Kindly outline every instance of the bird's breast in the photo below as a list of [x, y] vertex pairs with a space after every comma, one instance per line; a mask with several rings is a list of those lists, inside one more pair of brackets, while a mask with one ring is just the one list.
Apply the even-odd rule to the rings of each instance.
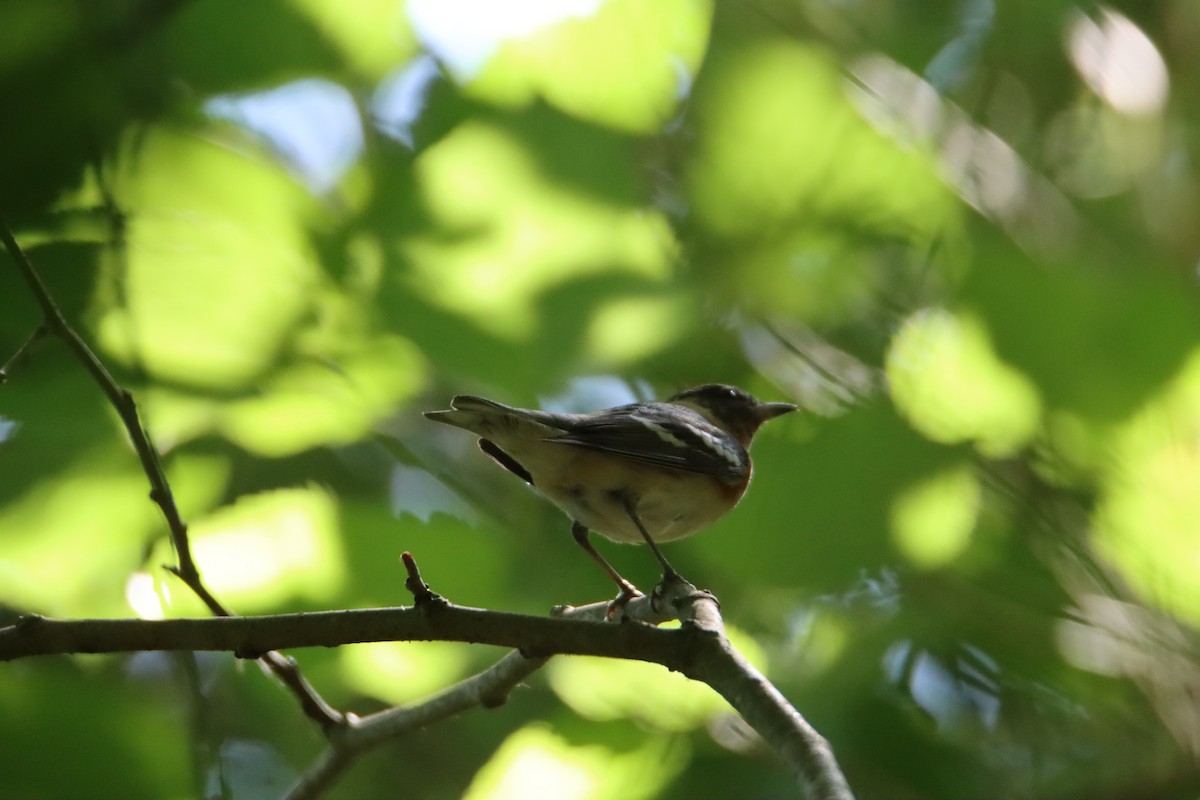
[[735, 506], [746, 488], [749, 479], [733, 486], [708, 475], [675, 470], [661, 470], [596, 452], [564, 448], [568, 450], [567, 463], [552, 471], [543, 470], [543, 474], [534, 473], [534, 486], [574, 519], [589, 529], [616, 541], [639, 543], [643, 541], [641, 534], [629, 515], [626, 504], [631, 505], [650, 536], [656, 541], [668, 541], [688, 536], [713, 523]]

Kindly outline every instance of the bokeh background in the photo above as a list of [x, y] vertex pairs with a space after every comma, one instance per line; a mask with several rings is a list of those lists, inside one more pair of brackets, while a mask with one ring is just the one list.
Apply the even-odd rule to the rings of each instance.
[[[1196, 798], [1200, 792], [1200, 175], [1200, 6], [1192, 0], [1080, 3], [1057, 0], [852, 0], [487, 2], [483, 0], [212, 0], [85, 3], [0, 3], [0, 205], [65, 312], [139, 402], [188, 521], [204, 579], [223, 602], [247, 614], [406, 603], [398, 553], [412, 550], [435, 589], [464, 604], [533, 613], [609, 597], [611, 586], [570, 540], [566, 518], [477, 453], [468, 435], [428, 424], [419, 414], [467, 391], [522, 405], [585, 411], [721, 380], [804, 409], [765, 428], [755, 445], [756, 478], [741, 507], [707, 532], [666, 549], [683, 574], [720, 595], [735, 641], [831, 741], [861, 798]], [[768, 798], [795, 792], [782, 768], [709, 691], [653, 666], [560, 657], [498, 711], [469, 713], [365, 756], [328, 797]], [[40, 659], [0, 665], [0, 798], [275, 798], [322, 748], [322, 738], [281, 687], [225, 653]], [[197, 615], [204, 610], [160, 565], [174, 561], [165, 530], [115, 413], [61, 343], [43, 340], [10, 368], [0, 392], [0, 602], [5, 620], [27, 611], [66, 617]], [[335, 706], [360, 713], [418, 699], [492, 662], [501, 651], [455, 644], [380, 644], [295, 653], [308, 677]], [[6, 255], [0, 257], [0, 361], [37, 328], [40, 312]], [[647, 587], [658, 575], [644, 549], [601, 544], [622, 572]]]

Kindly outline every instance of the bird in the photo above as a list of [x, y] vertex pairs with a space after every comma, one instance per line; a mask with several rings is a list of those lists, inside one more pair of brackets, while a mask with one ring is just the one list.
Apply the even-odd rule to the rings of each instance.
[[561, 413], [514, 407], [477, 396], [461, 395], [452, 398], [450, 409], [423, 412], [428, 419], [467, 430], [479, 436], [478, 447], [496, 463], [531, 486], [570, 517], [572, 537], [619, 587], [609, 613], [642, 593], [609, 564], [588, 538], [591, 531], [618, 542], [648, 544], [663, 569], [663, 582], [678, 576], [657, 545], [686, 537], [714, 523], [735, 507], [748, 488], [753, 468], [748, 448], [762, 423], [797, 409], [793, 403], [757, 401], [749, 392], [727, 384], [709, 383], [682, 390], [665, 401], [630, 403], [591, 413]]

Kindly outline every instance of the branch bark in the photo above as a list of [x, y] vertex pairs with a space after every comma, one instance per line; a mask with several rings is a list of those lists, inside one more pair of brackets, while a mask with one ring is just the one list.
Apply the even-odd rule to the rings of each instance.
[[615, 625], [586, 619], [537, 617], [441, 603], [426, 606], [356, 609], [278, 615], [171, 619], [167, 620], [116, 619], [60, 620], [33, 615], [24, 617], [14, 625], [0, 629], [0, 662], [38, 655], [148, 651], [228, 651], [245, 658], [256, 658], [266, 651], [307, 647], [335, 647], [347, 644], [382, 641], [452, 641], [512, 647], [534, 656], [564, 653], [653, 660], [678, 668], [684, 655], [678, 649], [685, 639], [675, 631], [637, 624]]
[[504, 656], [489, 668], [448, 688], [413, 706], [391, 708], [363, 718], [350, 717], [347, 725], [331, 738], [330, 745], [290, 789], [284, 800], [314, 800], [337, 779], [358, 756], [377, 746], [439, 721], [467, 711], [477, 706], [493, 708], [503, 704], [511, 690], [546, 663], [547, 657], [531, 658], [514, 651]]
[[[4, 218], [0, 215], [0, 240], [13, 258], [19, 272], [42, 310], [44, 320], [38, 331], [49, 331], [62, 339], [93, 378], [118, 414], [134, 448], [150, 486], [150, 498], [159, 508], [166, 523], [179, 565], [166, 567], [196, 594], [214, 615], [230, 616], [232, 612], [222, 605], [206, 586], [192, 556], [187, 526], [178, 509], [173, 492], [163, 469], [161, 456], [141, 418], [132, 394], [119, 384], [83, 339], [66, 320], [34, 265], [20, 246]], [[346, 723], [344, 715], [328, 704], [303, 676], [294, 659], [273, 651], [262, 651], [260, 660], [296, 697], [303, 712], [328, 732]], [[42, 334], [35, 332], [30, 341]], [[28, 341], [17, 355], [28, 347]]]
[[[459, 606], [431, 594], [411, 607], [333, 611], [258, 617], [225, 617], [155, 621], [141, 620], [56, 620], [33, 616], [0, 630], [0, 661], [47, 654], [113, 652], [140, 650], [221, 650], [252, 658], [267, 649], [341, 645], [372, 641], [453, 641], [508, 646], [516, 649], [490, 668], [414, 706], [391, 709], [360, 719], [348, 714], [346, 723], [330, 733], [328, 749], [290, 791], [291, 800], [317, 797], [360, 753], [431, 723], [482, 705], [488, 707], [502, 703], [509, 690], [557, 653], [641, 660], [657, 663], [707, 684], [723, 696], [778, 755], [802, 787], [803, 796], [815, 800], [852, 800], [852, 795], [828, 744], [772, 684], [729, 645], [715, 598], [679, 579], [666, 586], [661, 594], [636, 598], [625, 611], [634, 620], [619, 624], [604, 621], [608, 603], [556, 610], [556, 617], [546, 618]], [[680, 629], [662, 629], [636, 620], [657, 622], [677, 616], [684, 624]]]
[[[31, 615], [0, 631], [0, 661], [50, 654], [150, 651], [230, 651], [241, 657], [258, 658], [296, 694], [306, 714], [323, 725], [330, 747], [290, 791], [292, 800], [316, 797], [359, 754], [383, 742], [479, 705], [488, 707], [502, 703], [511, 689], [555, 654], [577, 654], [641, 660], [660, 664], [707, 684], [720, 693], [780, 756], [798, 781], [806, 797], [815, 800], [853, 800], [829, 746], [770, 682], [739, 655], [728, 642], [715, 598], [678, 579], [648, 597], [636, 597], [622, 611], [627, 624], [607, 624], [608, 603], [561, 609], [550, 619], [456, 606], [428, 590], [408, 553], [404, 560], [416, 606], [253, 617], [233, 617], [205, 587], [191, 555], [187, 531], [164, 473], [161, 460], [130, 393], [121, 387], [62, 315], [38, 273], [0, 217], [0, 237], [43, 311], [43, 329], [63, 339], [101, 388], [120, 417], [151, 486], [150, 498], [159, 506], [174, 542], [180, 565], [168, 568], [205, 601], [215, 618], [156, 621], [123, 619], [57, 620]], [[281, 649], [399, 640], [434, 640], [492, 644], [516, 648], [492, 667], [416, 705], [391, 709], [360, 719], [333, 709], [316, 693]], [[676, 616], [685, 623], [679, 630], [664, 630], [640, 622], [657, 623]]]

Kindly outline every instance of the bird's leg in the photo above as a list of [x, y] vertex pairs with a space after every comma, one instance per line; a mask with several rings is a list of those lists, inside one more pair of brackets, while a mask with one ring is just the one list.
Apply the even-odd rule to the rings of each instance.
[[610, 605], [608, 615], [612, 617], [616, 610], [621, 609], [632, 599], [642, 595], [641, 591], [617, 572], [608, 562], [594, 547], [589, 539], [589, 529], [577, 521], [573, 521], [571, 532], [576, 542], [590, 555], [618, 586], [619, 594]]
[[627, 496], [622, 499], [625, 510], [650, 548], [662, 567], [663, 571], [663, 583], [680, 577], [676, 570], [671, 566], [657, 545], [650, 536], [637, 514], [631, 499]]
[[663, 571], [662, 578], [653, 591], [651, 597], [652, 608], [658, 610], [670, 584], [677, 581], [691, 586], [669, 563], [649, 534], [636, 512], [633, 500], [627, 496], [622, 499], [625, 510], [652, 551], [662, 567]]

